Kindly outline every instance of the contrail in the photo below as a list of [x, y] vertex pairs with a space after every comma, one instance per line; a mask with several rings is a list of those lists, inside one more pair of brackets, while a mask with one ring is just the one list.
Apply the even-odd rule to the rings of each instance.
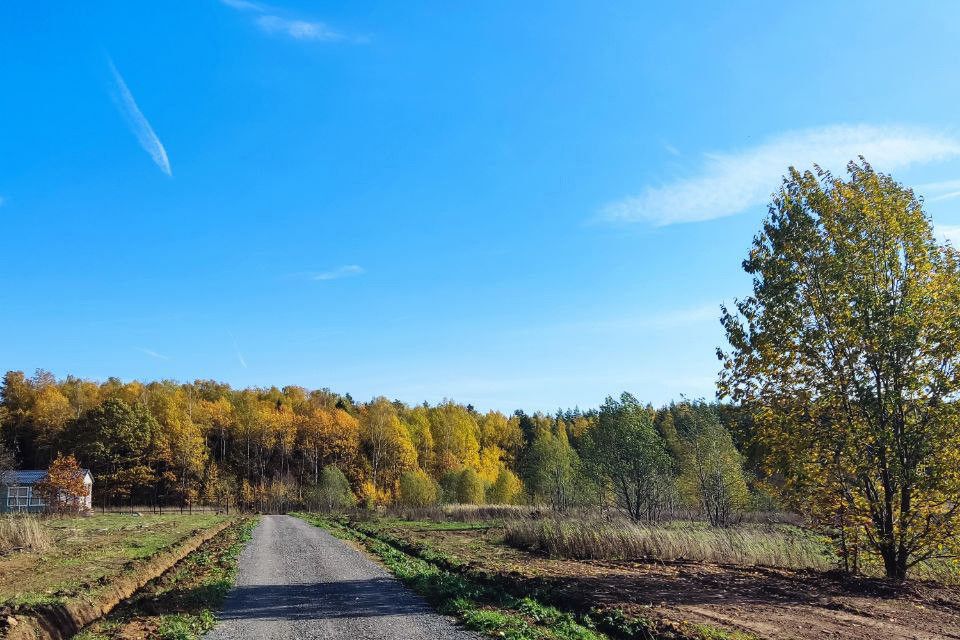
[[247, 362], [240, 351], [235, 337], [229, 330], [228, 333], [232, 341], [234, 348], [235, 353], [239, 362], [245, 369], [248, 368]]
[[160, 169], [169, 176], [173, 175], [166, 151], [163, 145], [145, 117], [138, 107], [122, 76], [116, 68], [112, 60], [108, 58], [108, 62], [117, 86], [118, 94], [114, 96], [116, 102], [143, 149], [149, 154]]

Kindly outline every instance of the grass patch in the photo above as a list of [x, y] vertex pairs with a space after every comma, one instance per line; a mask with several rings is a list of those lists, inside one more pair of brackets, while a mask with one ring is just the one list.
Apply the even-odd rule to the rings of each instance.
[[505, 527], [504, 541], [513, 547], [554, 557], [581, 560], [646, 560], [703, 562], [749, 566], [764, 566], [797, 569], [829, 569], [834, 564], [828, 541], [806, 530], [790, 525], [743, 524], [725, 528], [718, 528], [695, 522], [677, 522], [654, 525], [638, 525], [623, 521], [584, 521], [545, 519], [509, 521]]
[[248, 518], [232, 526], [203, 545], [159, 578], [149, 583], [133, 597], [104, 619], [96, 623], [77, 636], [74, 640], [113, 640], [132, 637], [155, 638], [162, 640], [196, 640], [216, 625], [215, 611], [219, 610], [235, 579], [239, 554], [249, 540], [257, 518]]

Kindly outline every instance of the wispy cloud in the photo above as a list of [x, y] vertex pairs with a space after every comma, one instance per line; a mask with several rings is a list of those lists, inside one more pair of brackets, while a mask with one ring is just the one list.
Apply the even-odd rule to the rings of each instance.
[[662, 310], [639, 314], [632, 314], [584, 322], [573, 325], [579, 330], [588, 330], [602, 332], [630, 330], [668, 330], [695, 327], [718, 322], [720, 302], [704, 304], [697, 306]]
[[324, 23], [282, 18], [274, 15], [262, 15], [256, 21], [259, 27], [267, 33], [272, 34], [279, 33], [298, 40], [338, 41], [345, 39], [344, 35], [332, 29]]
[[221, 3], [236, 10], [243, 11], [249, 11], [262, 12], [266, 10], [264, 6], [257, 3], [246, 0], [221, 0]]
[[730, 153], [706, 154], [698, 174], [660, 186], [647, 186], [639, 194], [609, 203], [600, 210], [600, 218], [612, 222], [646, 222], [657, 226], [714, 219], [737, 214], [750, 207], [764, 204], [778, 185], [781, 177], [791, 165], [805, 170], [815, 163], [826, 169], [838, 171], [861, 154], [879, 170], [888, 171], [919, 163], [939, 161], [960, 155], [960, 140], [952, 136], [920, 128], [899, 126], [839, 125], [782, 134], [754, 147]]
[[238, 11], [259, 14], [255, 20], [255, 24], [264, 32], [273, 35], [282, 35], [297, 40], [307, 40], [327, 42], [343, 41], [364, 42], [364, 38], [352, 38], [332, 28], [324, 22], [308, 20], [284, 16], [284, 12], [267, 5], [245, 0], [220, 0], [224, 5]]
[[344, 265], [328, 271], [307, 274], [308, 279], [318, 281], [327, 281], [356, 276], [365, 273], [365, 269], [358, 265], [353, 264], [351, 265]]
[[135, 349], [155, 359], [164, 360], [168, 360], [171, 359], [167, 356], [150, 349], [139, 347]]
[[952, 199], [960, 197], [960, 180], [949, 180], [939, 182], [929, 183], [918, 185], [914, 190], [920, 195], [924, 195], [927, 202], [934, 202]]
[[669, 143], [664, 143], [663, 146], [664, 150], [669, 154], [675, 157], [680, 157], [682, 154], [678, 148], [673, 145]]
[[941, 241], [948, 241], [955, 248], [960, 248], [960, 225], [948, 225], [938, 224], [934, 227], [936, 235], [937, 235]]
[[115, 66], [112, 60], [108, 59], [109, 66], [115, 80], [117, 92], [114, 97], [119, 108], [127, 121], [128, 125], [136, 136], [142, 148], [150, 155], [157, 166], [168, 176], [172, 176], [171, 166], [165, 148], [148, 121], [139, 108], [120, 73]]

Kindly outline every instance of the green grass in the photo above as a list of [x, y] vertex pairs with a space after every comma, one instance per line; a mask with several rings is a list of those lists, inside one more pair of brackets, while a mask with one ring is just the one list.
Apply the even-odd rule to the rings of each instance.
[[216, 615], [235, 580], [239, 555], [250, 538], [257, 519], [250, 518], [230, 527], [180, 562], [169, 572], [149, 584], [130, 600], [101, 621], [77, 636], [74, 640], [112, 640], [123, 637], [125, 627], [131, 624], [138, 624], [143, 628], [151, 630], [148, 637], [164, 640], [196, 640], [216, 625]]
[[410, 555], [383, 541], [352, 528], [335, 519], [306, 514], [295, 514], [310, 523], [324, 528], [341, 538], [358, 541], [381, 560], [399, 579], [424, 597], [441, 612], [456, 617], [468, 628], [495, 637], [511, 640], [603, 640], [606, 635], [590, 627], [589, 622], [579, 621], [571, 614], [541, 603], [531, 597], [517, 598], [497, 589], [482, 585], [461, 574], [441, 568], [427, 560]]

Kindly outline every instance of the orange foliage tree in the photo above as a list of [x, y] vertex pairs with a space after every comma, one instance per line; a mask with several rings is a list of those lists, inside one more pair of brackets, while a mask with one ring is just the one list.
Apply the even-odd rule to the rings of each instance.
[[45, 477], [35, 485], [34, 491], [46, 504], [48, 510], [59, 515], [79, 513], [84, 507], [85, 503], [84, 499], [89, 495], [89, 489], [84, 483], [84, 473], [74, 456], [59, 454], [51, 464]]

